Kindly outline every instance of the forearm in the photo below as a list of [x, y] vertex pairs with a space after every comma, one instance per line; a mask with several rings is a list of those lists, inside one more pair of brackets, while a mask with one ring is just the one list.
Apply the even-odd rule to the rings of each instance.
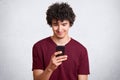
[[56, 55], [62, 53], [60, 52], [56, 52], [56, 53], [52, 55], [51, 59], [49, 64], [45, 70], [34, 70], [33, 75], [34, 73], [34, 80], [49, 80], [54, 70], [57, 69], [58, 66], [62, 64], [63, 61], [67, 60], [67, 56], [66, 55], [62, 56], [56, 57]]
[[78, 75], [78, 80], [88, 80], [88, 75]]
[[44, 72], [43, 72], [39, 75], [35, 77], [34, 76], [34, 80], [49, 80], [50, 77], [53, 71], [47, 68], [46, 68]]

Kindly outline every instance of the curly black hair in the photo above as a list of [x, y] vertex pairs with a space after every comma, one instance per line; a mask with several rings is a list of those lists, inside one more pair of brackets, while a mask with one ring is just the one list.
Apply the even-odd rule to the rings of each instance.
[[75, 15], [72, 9], [69, 4], [65, 3], [61, 2], [63, 3], [56, 3], [58, 2], [55, 3], [48, 7], [48, 9], [46, 13], [46, 18], [47, 22], [51, 27], [52, 25], [52, 21], [53, 19], [57, 20], [61, 20], [61, 21], [65, 20], [69, 20], [70, 24], [70, 26], [72, 26], [75, 20]]

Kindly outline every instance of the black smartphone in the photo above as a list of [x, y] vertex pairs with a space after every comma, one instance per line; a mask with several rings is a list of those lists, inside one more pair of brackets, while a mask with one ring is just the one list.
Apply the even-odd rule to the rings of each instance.
[[58, 51], [62, 51], [62, 53], [57, 55], [56, 56], [56, 57], [64, 55], [65, 47], [66, 46], [57, 46], [56, 49], [56, 53]]

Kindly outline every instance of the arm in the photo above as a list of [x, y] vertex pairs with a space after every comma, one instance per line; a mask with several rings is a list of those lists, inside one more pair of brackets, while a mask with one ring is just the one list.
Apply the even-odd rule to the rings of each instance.
[[49, 64], [45, 70], [39, 69], [37, 69], [33, 70], [33, 74], [34, 80], [49, 80], [50, 77], [54, 70], [57, 69], [58, 66], [62, 64], [62, 60], [63, 61], [67, 60], [67, 56], [66, 55], [57, 57], [55, 56], [62, 53], [60, 52], [55, 52], [51, 57], [51, 59]]
[[52, 73], [52, 71], [49, 71], [47, 68], [45, 71], [40, 69], [37, 69], [33, 71], [34, 80], [49, 80], [50, 77]]
[[89, 67], [89, 61], [88, 56], [87, 49], [84, 48], [82, 53], [84, 54], [82, 55], [79, 67], [78, 80], [88, 80], [88, 75], [90, 74]]
[[88, 80], [88, 75], [78, 75], [78, 80]]

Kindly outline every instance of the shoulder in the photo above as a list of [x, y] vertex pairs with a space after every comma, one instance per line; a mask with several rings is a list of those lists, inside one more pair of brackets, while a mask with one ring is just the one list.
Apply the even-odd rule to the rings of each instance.
[[72, 43], [77, 46], [79, 47], [86, 48], [83, 44], [76, 40], [72, 38]]
[[76, 40], [74, 39], [72, 39], [72, 43], [74, 43], [72, 45], [74, 49], [74, 50], [77, 52], [75, 53], [80, 52], [80, 56], [82, 57], [86, 57], [88, 54], [87, 48], [82, 44]]
[[42, 39], [36, 42], [33, 46], [34, 47], [38, 47], [43, 46], [49, 43], [50, 37], [48, 37], [43, 39]]
[[75, 48], [76, 47], [78, 49], [83, 50], [81, 51], [86, 51], [87, 50], [85, 46], [83, 44], [76, 40], [72, 38], [72, 42], [71, 40], [72, 46], [73, 44]]

